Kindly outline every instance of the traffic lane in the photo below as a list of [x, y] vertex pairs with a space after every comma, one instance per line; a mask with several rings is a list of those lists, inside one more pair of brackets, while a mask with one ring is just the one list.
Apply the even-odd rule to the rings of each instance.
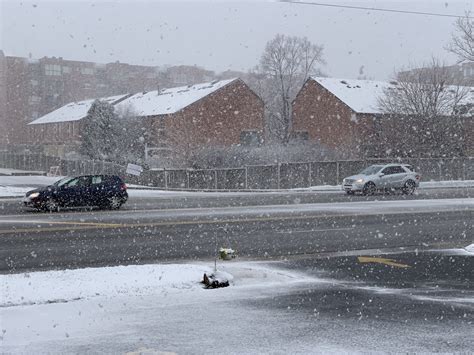
[[268, 258], [282, 258], [294, 255], [319, 254], [323, 252], [330, 252], [395, 247], [463, 246], [469, 244], [473, 234], [472, 211], [467, 211], [438, 213], [350, 216], [312, 216], [297, 219], [249, 220], [221, 221], [217, 220], [172, 222], [159, 224], [129, 225], [112, 227], [81, 225], [56, 228], [41, 228], [25, 231], [18, 230], [0, 234], [0, 268], [2, 272], [30, 270], [144, 263], [177, 260], [212, 259], [217, 247], [232, 247], [242, 257], [257, 259]]
[[[474, 319], [474, 255], [461, 255], [421, 250], [417, 252], [381, 254], [360, 252], [358, 256], [314, 257], [291, 259], [279, 265], [283, 268], [296, 270], [321, 281], [307, 285], [306, 290], [299, 290], [267, 299], [258, 299], [243, 301], [248, 305], [257, 309], [284, 310], [289, 313], [309, 330], [317, 329], [318, 336], [332, 338], [335, 343], [342, 344], [349, 342], [359, 346], [376, 344], [374, 351], [385, 347], [392, 348], [396, 345], [397, 351], [437, 351], [470, 351], [474, 345], [472, 334]], [[334, 325], [330, 329], [318, 326], [328, 321]], [[360, 257], [371, 258], [373, 262], [361, 261]], [[384, 263], [379, 260], [389, 259], [393, 262]], [[338, 337], [331, 336], [334, 330]]]
[[251, 221], [305, 219], [312, 216], [316, 218], [334, 215], [357, 216], [375, 214], [380, 214], [384, 215], [402, 213], [422, 213], [456, 211], [474, 211], [474, 199], [460, 198], [462, 199], [442, 199], [403, 201], [374, 201], [306, 204], [235, 207], [198, 208], [182, 209], [163, 209], [124, 211], [104, 211], [67, 213], [43, 213], [37, 214], [0, 216], [0, 234], [7, 234], [13, 231], [29, 230], [39, 228], [49, 228], [57, 226], [53, 229], [68, 229], [70, 225], [81, 225], [83, 229], [98, 227], [117, 228], [131, 224], [136, 227], [158, 225], [181, 222], [185, 224], [192, 224], [198, 220], [207, 223], [216, 221], [225, 222], [233, 222], [242, 220]]
[[[211, 193], [175, 194], [156, 197], [152, 195], [148, 197], [141, 196], [133, 197], [133, 189], [129, 191], [131, 196], [122, 209], [127, 210], [136, 210], [182, 208], [201, 208], [268, 205], [283, 205], [319, 203], [373, 201], [408, 200], [455, 198], [465, 198], [474, 197], [474, 188], [444, 188], [440, 189], [426, 189], [418, 190], [414, 195], [392, 194], [377, 194], [373, 196], [353, 195], [347, 195], [341, 191], [323, 192], [319, 191], [309, 192], [294, 191], [290, 192], [220, 193]], [[26, 209], [22, 206], [21, 199], [0, 199], [0, 215], [39, 213], [34, 210]], [[84, 209], [70, 210], [70, 214]]]
[[[359, 251], [357, 255], [337, 256], [328, 255], [315, 258], [304, 258], [295, 261], [289, 265], [299, 270], [304, 269], [307, 273], [316, 274], [320, 277], [358, 282], [363, 281], [366, 285], [402, 288], [413, 288], [423, 286], [431, 289], [434, 293], [443, 293], [450, 288], [474, 291], [474, 253], [470, 253], [460, 248], [458, 252], [425, 249], [417, 250], [412, 247], [409, 252], [392, 251], [383, 253], [371, 251]], [[467, 245], [473, 241], [466, 240]], [[474, 293], [472, 300], [474, 303]]]

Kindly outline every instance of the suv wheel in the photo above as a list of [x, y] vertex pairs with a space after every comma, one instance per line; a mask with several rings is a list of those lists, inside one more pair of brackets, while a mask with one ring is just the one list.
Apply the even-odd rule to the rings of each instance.
[[52, 198], [48, 198], [44, 204], [44, 210], [48, 211], [49, 212], [58, 212], [59, 210], [59, 204]]
[[113, 210], [116, 210], [120, 208], [122, 204], [122, 200], [117, 196], [113, 196], [108, 199], [108, 207]]
[[403, 193], [409, 195], [413, 194], [415, 190], [416, 186], [415, 182], [411, 180], [409, 180], [405, 182], [403, 189]]
[[363, 194], [366, 195], [373, 195], [375, 193], [376, 189], [376, 187], [374, 183], [373, 182], [369, 182], [365, 184], [363, 188]]

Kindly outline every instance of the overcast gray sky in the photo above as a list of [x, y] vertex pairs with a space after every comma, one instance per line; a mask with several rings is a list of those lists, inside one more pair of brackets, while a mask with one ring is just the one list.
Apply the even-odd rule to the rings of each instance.
[[[235, 70], [246, 70], [256, 65], [267, 41], [278, 33], [308, 37], [312, 42], [324, 45], [327, 64], [323, 69], [329, 76], [356, 78], [361, 70], [368, 77], [381, 80], [389, 78], [395, 69], [427, 61], [434, 55], [449, 63], [454, 63], [457, 59], [444, 50], [453, 30], [454, 18], [393, 13], [303, 5], [261, 0], [249, 1], [75, 1], [1, 1], [0, 24], [0, 47], [6, 55], [42, 57], [47, 56], [60, 56], [66, 59], [106, 62], [117, 61], [145, 65], [176, 65], [181, 64], [198, 65], [214, 71]], [[467, 10], [473, 10], [473, 1], [408, 1], [307, 1], [452, 14], [462, 14]]]

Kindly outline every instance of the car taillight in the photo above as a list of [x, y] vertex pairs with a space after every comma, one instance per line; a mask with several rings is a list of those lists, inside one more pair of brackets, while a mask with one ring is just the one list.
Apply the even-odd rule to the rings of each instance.
[[123, 191], [127, 189], [127, 185], [124, 183], [122, 184], [120, 189]]

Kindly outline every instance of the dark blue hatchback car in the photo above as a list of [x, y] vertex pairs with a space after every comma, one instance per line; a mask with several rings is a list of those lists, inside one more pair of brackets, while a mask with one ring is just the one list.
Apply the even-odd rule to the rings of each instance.
[[69, 177], [63, 178], [52, 185], [40, 188], [27, 192], [23, 202], [25, 206], [50, 211], [57, 211], [62, 207], [95, 207], [113, 209], [119, 209], [128, 199], [127, 187], [120, 177], [113, 175], [83, 175], [85, 176]]

